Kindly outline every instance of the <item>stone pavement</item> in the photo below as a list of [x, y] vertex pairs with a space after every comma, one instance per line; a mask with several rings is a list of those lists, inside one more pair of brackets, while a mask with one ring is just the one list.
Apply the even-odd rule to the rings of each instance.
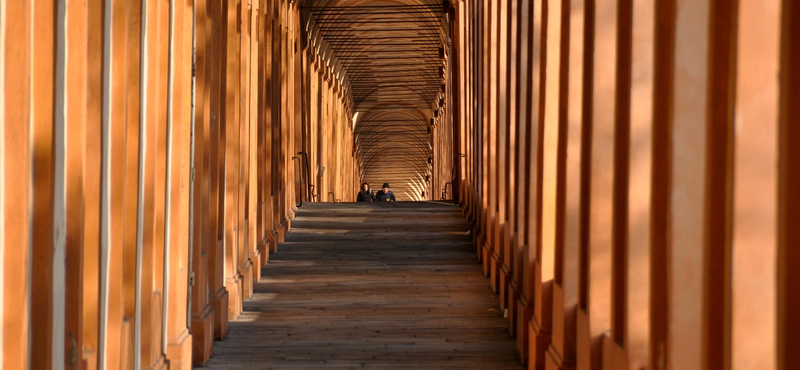
[[213, 369], [521, 369], [496, 297], [480, 270], [463, 217], [455, 205], [435, 202], [398, 202], [375, 204], [340, 203], [335, 205], [315, 203], [301, 207], [284, 244], [273, 254], [260, 282], [256, 284], [254, 298], [244, 304], [245, 313], [230, 323], [230, 332], [225, 341], [215, 343], [213, 356], [206, 367]]

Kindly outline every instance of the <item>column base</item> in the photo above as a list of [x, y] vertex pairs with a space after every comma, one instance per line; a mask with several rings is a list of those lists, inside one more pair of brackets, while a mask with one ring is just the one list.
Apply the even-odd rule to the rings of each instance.
[[134, 331], [133, 318], [126, 315], [123, 319], [121, 331], [122, 335], [121, 349], [120, 358], [123, 369], [132, 369], [134, 362]]
[[623, 370], [628, 368], [628, 360], [624, 349], [619, 346], [607, 333], [602, 336], [602, 350], [603, 370]]
[[196, 366], [202, 366], [206, 364], [213, 352], [214, 330], [214, 319], [213, 315], [214, 311], [210, 305], [206, 305], [198, 315], [192, 317], [191, 327], [192, 335], [192, 363]]
[[562, 359], [561, 356], [554, 351], [552, 345], [547, 352], [545, 360], [545, 370], [576, 370], [575, 364]]
[[490, 279], [492, 287], [494, 293], [499, 295], [502, 284], [500, 274], [502, 268], [503, 260], [502, 255], [498, 254], [499, 246], [495, 245], [493, 249], [494, 249], [491, 259], [490, 274]]
[[279, 244], [278, 239], [278, 234], [274, 229], [267, 237], [269, 249], [269, 253], [273, 254], [278, 252], [279, 247], [278, 249]]
[[[169, 367], [166, 360], [164, 356], [161, 356], [155, 363], [150, 366], [142, 366], [142, 370], [165, 370], [169, 368]], [[87, 368], [87, 370], [88, 370], [92, 368]]]
[[254, 271], [253, 265], [249, 259], [243, 264], [239, 266], [240, 281], [241, 281], [240, 285], [242, 294], [242, 300], [246, 300], [250, 299], [253, 295], [253, 290], [254, 280], [253, 269]]
[[480, 241], [478, 232], [473, 228], [470, 228], [469, 233], [472, 243], [473, 251], [475, 251], [478, 259], [480, 262], [480, 256], [481, 246], [479, 245], [479, 241]]
[[508, 305], [508, 324], [509, 332], [512, 337], [516, 337], [518, 332], [517, 325], [519, 317], [519, 306], [520, 291], [518, 283], [512, 278], [509, 285], [508, 300], [507, 307]]
[[488, 240], [483, 241], [481, 261], [483, 266], [483, 273], [486, 278], [491, 276], [492, 252], [492, 247]]
[[514, 262], [513, 259], [511, 228], [509, 223], [505, 223], [500, 226], [501, 231], [499, 237], [502, 256], [500, 274], [500, 289], [501, 309], [510, 311], [509, 307], [510, 299], [510, 286], [513, 273], [512, 268]]
[[575, 315], [576, 305], [573, 303], [566, 303], [564, 288], [562, 285], [552, 282], [552, 326], [551, 334], [553, 342], [547, 352], [547, 358], [546, 369], [556, 370], [559, 369], [573, 369], [576, 367], [574, 355], [575, 348], [566, 348], [567, 345], [565, 337], [571, 334], [567, 334], [568, 331], [575, 333]]
[[214, 340], [222, 340], [227, 336], [228, 330], [228, 317], [229, 295], [227, 288], [223, 287], [219, 290], [211, 295], [209, 304], [213, 308], [214, 326]]
[[552, 339], [550, 333], [543, 330], [539, 325], [534, 318], [534, 319], [530, 321], [529, 328], [529, 333], [530, 337], [529, 342], [529, 369], [543, 369], [545, 366], [545, 359], [548, 348], [549, 349]]
[[262, 266], [261, 260], [263, 255], [262, 255], [260, 250], [256, 249], [253, 256], [250, 257], [250, 263], [252, 267], [253, 282], [256, 283], [260, 281]]
[[479, 230], [473, 229], [472, 235], [473, 241], [474, 250], [476, 253], [477, 259], [479, 263], [483, 263], [484, 259], [483, 258], [484, 241], [482, 235]]
[[[269, 242], [266, 240], [263, 241], [258, 243], [257, 250], [258, 248], [259, 256], [259, 266], [263, 268], [263, 267], [267, 266], [269, 258]], [[260, 276], [259, 279], [260, 281]]]
[[287, 232], [287, 227], [288, 221], [283, 221], [285, 222], [281, 223], [277, 229], [278, 237], [278, 243], [282, 245], [285, 241], [285, 237]]
[[494, 218], [493, 246], [494, 246], [493, 255], [494, 264], [492, 274], [493, 285], [495, 286], [495, 293], [501, 296], [503, 288], [503, 280], [501, 272], [505, 263], [505, 243], [504, 236], [506, 227], [506, 223], [501, 221], [500, 217], [498, 216]]
[[602, 353], [602, 341], [599, 336], [596, 338], [592, 338], [590, 330], [589, 319], [588, 312], [581, 308], [577, 309], [577, 328], [576, 335], [577, 349], [576, 356], [578, 369], [600, 369], [602, 365], [601, 357]]
[[520, 299], [518, 303], [518, 309], [517, 332], [516, 338], [517, 350], [519, 354], [521, 363], [524, 365], [528, 363], [529, 341], [530, 333], [529, 328], [529, 324], [534, 314], [534, 308], [532, 303], [524, 295], [520, 295]]
[[488, 210], [484, 210], [484, 216], [483, 229], [484, 233], [483, 258], [484, 276], [491, 278], [491, 271], [492, 259], [495, 247], [494, 242], [494, 233], [493, 231], [494, 217], [488, 217]]
[[81, 364], [84, 365], [80, 368], [87, 370], [98, 370], [97, 363], [98, 363], [97, 358], [97, 353], [94, 349], [90, 351], [84, 351], [81, 356]]
[[510, 267], [504, 264], [503, 263], [500, 270], [499, 279], [499, 288], [500, 310], [509, 310], [510, 294], [511, 274]]
[[193, 337], [189, 330], [186, 330], [178, 336], [175, 340], [170, 342], [167, 347], [167, 351], [166, 355], [170, 370], [174, 369], [187, 370], [192, 370], [192, 347]]
[[229, 321], [234, 320], [241, 314], [242, 310], [242, 293], [241, 286], [242, 281], [237, 273], [233, 278], [227, 279], [226, 288], [229, 294], [229, 300], [227, 316]]

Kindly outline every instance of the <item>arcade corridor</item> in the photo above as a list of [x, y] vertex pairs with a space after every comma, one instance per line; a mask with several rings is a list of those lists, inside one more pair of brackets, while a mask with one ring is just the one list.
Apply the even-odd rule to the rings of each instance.
[[[391, 222], [411, 235], [409, 249], [424, 252], [417, 262], [460, 246], [457, 267], [476, 272], [456, 283], [432, 278], [418, 285], [419, 309], [452, 306], [456, 301], [425, 301], [443, 289], [460, 298], [479, 291], [450, 322], [464, 334], [448, 344], [431, 339], [427, 358], [438, 359], [464, 343], [476, 353], [442, 366], [523, 367], [540, 370], [695, 369], [800, 370], [800, 123], [800, 2], [785, 0], [0, 0], [0, 318], [0, 369], [185, 369], [237, 360], [237, 346], [310, 356], [313, 339], [299, 348], [242, 337], [243, 327], [271, 327], [294, 318], [261, 294], [287, 287], [293, 273], [321, 280], [322, 270], [288, 268], [298, 253], [313, 251], [320, 264], [365, 261], [369, 250], [334, 251], [308, 237], [309, 218], [321, 217], [322, 239], [340, 236], [339, 224], [376, 210], [378, 229], [367, 238], [392, 240]], [[377, 190], [387, 182], [399, 202], [392, 204], [350, 204], [365, 181]], [[296, 312], [337, 291], [311, 281], [297, 291]], [[437, 368], [400, 356], [383, 363], [339, 363], [342, 367]], [[340, 294], [367, 301], [392, 274], [369, 276], [374, 284]], [[330, 343], [335, 358], [342, 343], [356, 343], [365, 352], [397, 347], [376, 347], [357, 335]], [[419, 257], [384, 245], [378, 253], [389, 264]], [[410, 208], [450, 207], [448, 213], [408, 216]], [[436, 244], [451, 224], [460, 226], [454, 244]], [[423, 281], [412, 269], [401, 271], [403, 282]], [[402, 316], [380, 315], [381, 325], [402, 322]], [[265, 354], [259, 367], [279, 367]], [[277, 315], [253, 314], [252, 307]]]

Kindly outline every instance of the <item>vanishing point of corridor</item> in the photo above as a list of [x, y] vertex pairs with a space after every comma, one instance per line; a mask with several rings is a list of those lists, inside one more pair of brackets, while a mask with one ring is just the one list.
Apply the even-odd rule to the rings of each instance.
[[207, 365], [207, 369], [420, 369], [462, 369], [487, 370], [521, 369], [496, 298], [482, 276], [466, 223], [457, 205], [439, 202], [387, 203], [305, 204], [298, 212], [292, 230], [254, 288], [254, 296], [243, 306], [244, 313], [230, 324], [228, 338], [216, 345], [214, 355]]

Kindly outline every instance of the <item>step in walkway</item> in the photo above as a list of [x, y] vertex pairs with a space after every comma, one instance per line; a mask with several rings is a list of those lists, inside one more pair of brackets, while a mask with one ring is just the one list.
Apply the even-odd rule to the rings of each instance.
[[273, 254], [260, 282], [256, 284], [254, 297], [245, 303], [243, 315], [231, 323], [227, 340], [214, 343], [214, 353], [206, 368], [213, 369], [522, 369], [498, 305], [498, 300], [483, 276], [459, 209], [451, 204], [431, 202], [305, 204], [299, 210], [286, 241], [277, 254]]

